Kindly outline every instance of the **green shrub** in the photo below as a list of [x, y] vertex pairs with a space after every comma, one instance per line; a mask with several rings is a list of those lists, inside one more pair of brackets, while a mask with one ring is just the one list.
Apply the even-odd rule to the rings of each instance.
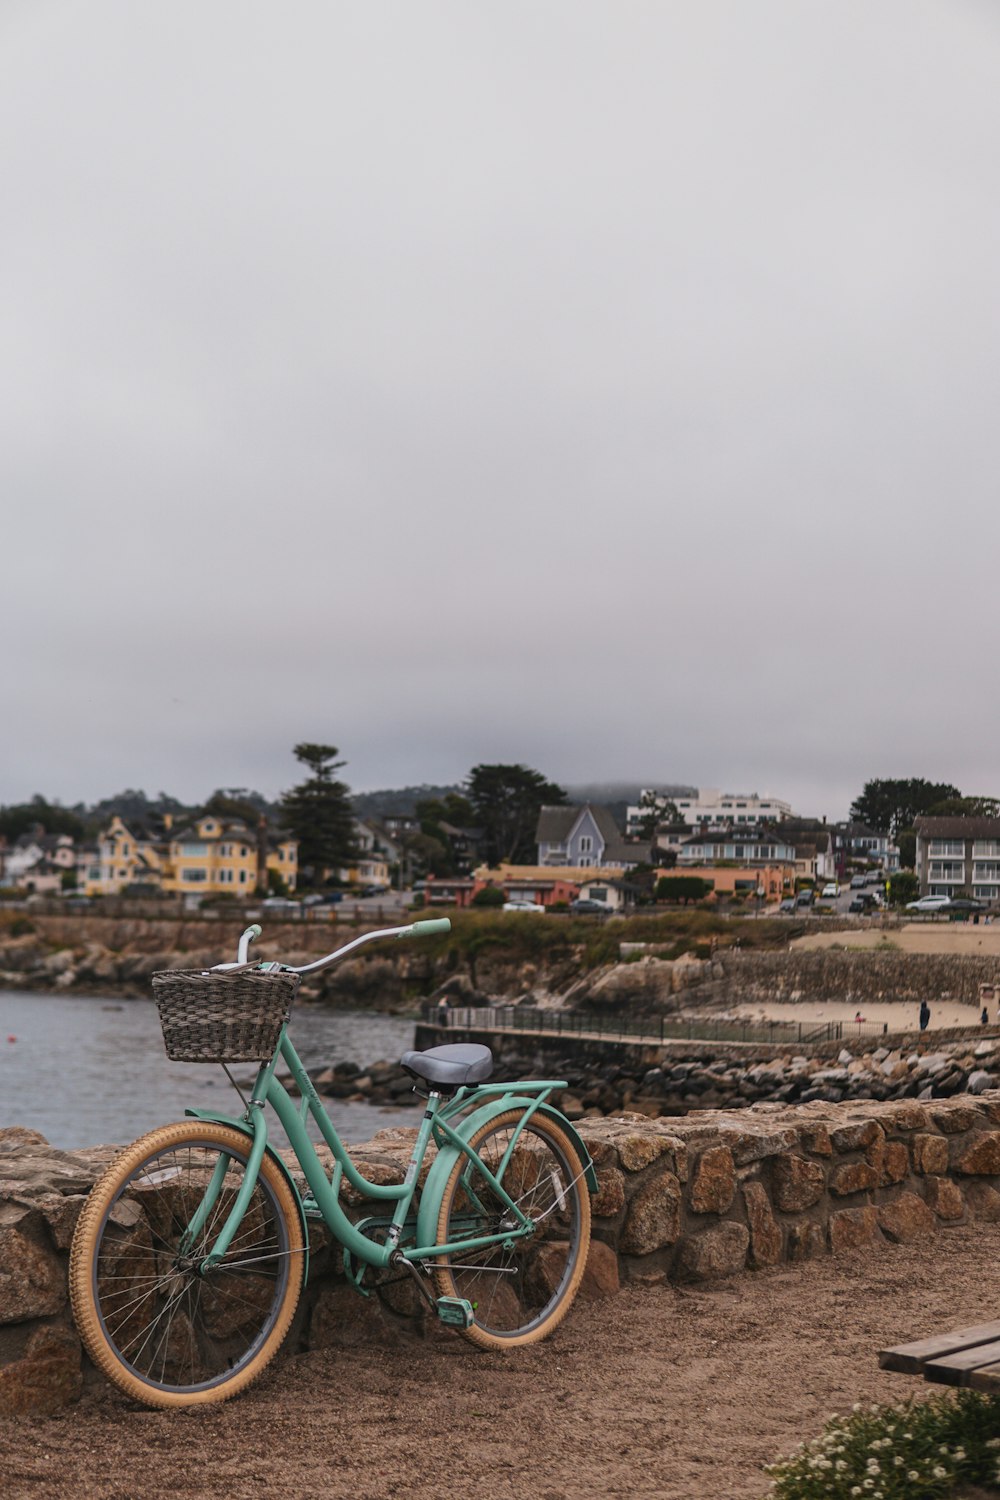
[[476, 908], [494, 909], [502, 907], [505, 899], [503, 890], [497, 886], [488, 885], [479, 890], [473, 897], [471, 905]]
[[676, 902], [701, 901], [713, 891], [713, 882], [694, 876], [678, 876], [676, 877], [662, 877], [658, 880], [655, 893], [657, 900]]
[[1000, 1398], [963, 1391], [954, 1399], [947, 1394], [892, 1407], [856, 1406], [849, 1415], [829, 1421], [821, 1437], [801, 1447], [797, 1453], [768, 1467], [774, 1500], [846, 1500], [863, 1495], [864, 1500], [935, 1500], [952, 1495], [960, 1481], [994, 1485], [1000, 1480]]

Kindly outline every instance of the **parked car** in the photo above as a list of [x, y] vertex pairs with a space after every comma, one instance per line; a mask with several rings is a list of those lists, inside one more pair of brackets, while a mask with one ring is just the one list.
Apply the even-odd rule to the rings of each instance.
[[796, 909], [796, 902], [794, 898], [785, 898], [780, 903], [778, 909], [779, 914], [794, 914]]
[[926, 912], [944, 911], [952, 905], [950, 897], [942, 895], [926, 895], [905, 905], [907, 910]]
[[960, 911], [971, 912], [978, 912], [986, 909], [985, 903], [975, 899], [965, 898], [950, 898], [947, 910], [950, 912]]
[[849, 903], [848, 910], [849, 913], [860, 914], [871, 911], [875, 905], [873, 896], [866, 894], [858, 894], [853, 897]]
[[570, 913], [578, 914], [610, 915], [612, 909], [604, 903], [592, 899], [578, 898], [570, 903]]
[[263, 899], [260, 904], [262, 910], [279, 911], [292, 911], [299, 912], [301, 908], [300, 902], [294, 899], [280, 896], [271, 896]]
[[850, 886], [851, 890], [861, 889], [865, 887], [867, 883], [867, 875], [863, 874], [855, 874], [851, 877]]
[[796, 907], [809, 907], [813, 905], [815, 898], [815, 891], [811, 888], [807, 888], [798, 892], [795, 901]]
[[388, 894], [389, 887], [383, 885], [371, 884], [362, 888], [360, 892], [360, 897], [373, 897], [384, 896]]
[[504, 903], [502, 909], [503, 911], [534, 913], [544, 914], [546, 908], [541, 904], [526, 900], [520, 900], [514, 899]]
[[829, 882], [823, 886], [822, 893], [823, 899], [830, 898], [835, 899], [839, 897], [840, 891], [838, 882]]
[[312, 893], [303, 897], [301, 903], [305, 907], [336, 904], [343, 901], [343, 892], [331, 890], [319, 893]]

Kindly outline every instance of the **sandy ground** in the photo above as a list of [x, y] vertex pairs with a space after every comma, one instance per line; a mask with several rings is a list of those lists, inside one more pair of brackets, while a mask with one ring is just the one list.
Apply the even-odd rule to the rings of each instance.
[[[901, 952], [994, 955], [998, 958], [997, 979], [1000, 984], [1000, 924], [978, 925], [926, 922], [889, 930], [839, 931], [811, 934], [790, 944], [790, 949], [815, 949], [835, 947], [850, 949], [893, 948]], [[764, 1006], [744, 1004], [733, 1009], [740, 1016], [797, 1022], [853, 1021], [857, 1012], [856, 1004], [818, 1003], [795, 1003]], [[919, 1030], [919, 1006], [899, 1002], [865, 1005], [862, 1011], [865, 1023], [888, 1024], [890, 1031]], [[979, 1025], [980, 1007], [944, 1001], [931, 1005], [930, 1030]], [[989, 1026], [1000, 1025], [1000, 1008], [994, 1003], [989, 1010]]]
[[992, 1318], [1000, 1300], [1000, 1224], [949, 1228], [921, 1246], [879, 1248], [740, 1276], [712, 1287], [633, 1286], [611, 1300], [578, 1304], [552, 1340], [511, 1356], [478, 1353], [444, 1329], [425, 1339], [406, 1337], [286, 1358], [234, 1403], [166, 1415], [135, 1407], [104, 1386], [58, 1417], [0, 1422], [0, 1491], [9, 1500], [260, 1500], [261, 1495], [286, 1494], [300, 1500], [380, 1500], [401, 1494], [416, 1500], [573, 1500], [641, 1496], [669, 1500], [756, 1500], [770, 1488], [760, 1466], [820, 1432], [824, 1419], [860, 1400], [896, 1400], [932, 1389], [913, 1379], [877, 1370], [879, 1348]]
[[[802, 1023], [833, 1021], [845, 1021], [844, 1038], [849, 1039], [859, 1007], [853, 1003], [824, 1002], [789, 1002], [791, 1003], [745, 1004], [732, 1007], [732, 1014], [741, 1017]], [[865, 1024], [860, 1028], [861, 1034], [870, 1039], [873, 1047], [879, 1044], [878, 1035], [872, 1032], [872, 1025], [887, 1025], [890, 1033], [919, 1030], [919, 1006], [906, 1002], [891, 1002], [864, 1004], [861, 1014]], [[951, 1028], [976, 1028], [980, 1020], [980, 1007], [939, 1000], [932, 1005], [928, 1030]], [[989, 1027], [1000, 1025], [1000, 1015], [995, 1004], [990, 1010]]]

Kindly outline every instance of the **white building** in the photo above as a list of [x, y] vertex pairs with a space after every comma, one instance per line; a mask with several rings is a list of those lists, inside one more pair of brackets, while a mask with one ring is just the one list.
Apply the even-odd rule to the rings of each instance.
[[693, 826], [724, 827], [753, 826], [762, 823], [773, 823], [791, 815], [791, 804], [767, 794], [762, 797], [755, 793], [730, 793], [711, 788], [699, 788], [696, 796], [665, 797], [654, 789], [643, 789], [640, 800], [647, 805], [629, 806], [627, 810], [627, 831], [630, 836], [639, 833], [651, 799], [656, 798], [662, 803], [672, 801], [677, 810], [680, 821]]

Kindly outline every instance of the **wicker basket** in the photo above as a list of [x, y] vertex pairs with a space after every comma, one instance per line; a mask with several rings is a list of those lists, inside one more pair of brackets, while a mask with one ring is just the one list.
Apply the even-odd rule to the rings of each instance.
[[273, 1054], [283, 1025], [287, 1020], [299, 981], [298, 974], [265, 971], [251, 965], [226, 971], [175, 970], [153, 973], [152, 982], [168, 1058], [179, 1061], [202, 1062], [267, 1061]]

